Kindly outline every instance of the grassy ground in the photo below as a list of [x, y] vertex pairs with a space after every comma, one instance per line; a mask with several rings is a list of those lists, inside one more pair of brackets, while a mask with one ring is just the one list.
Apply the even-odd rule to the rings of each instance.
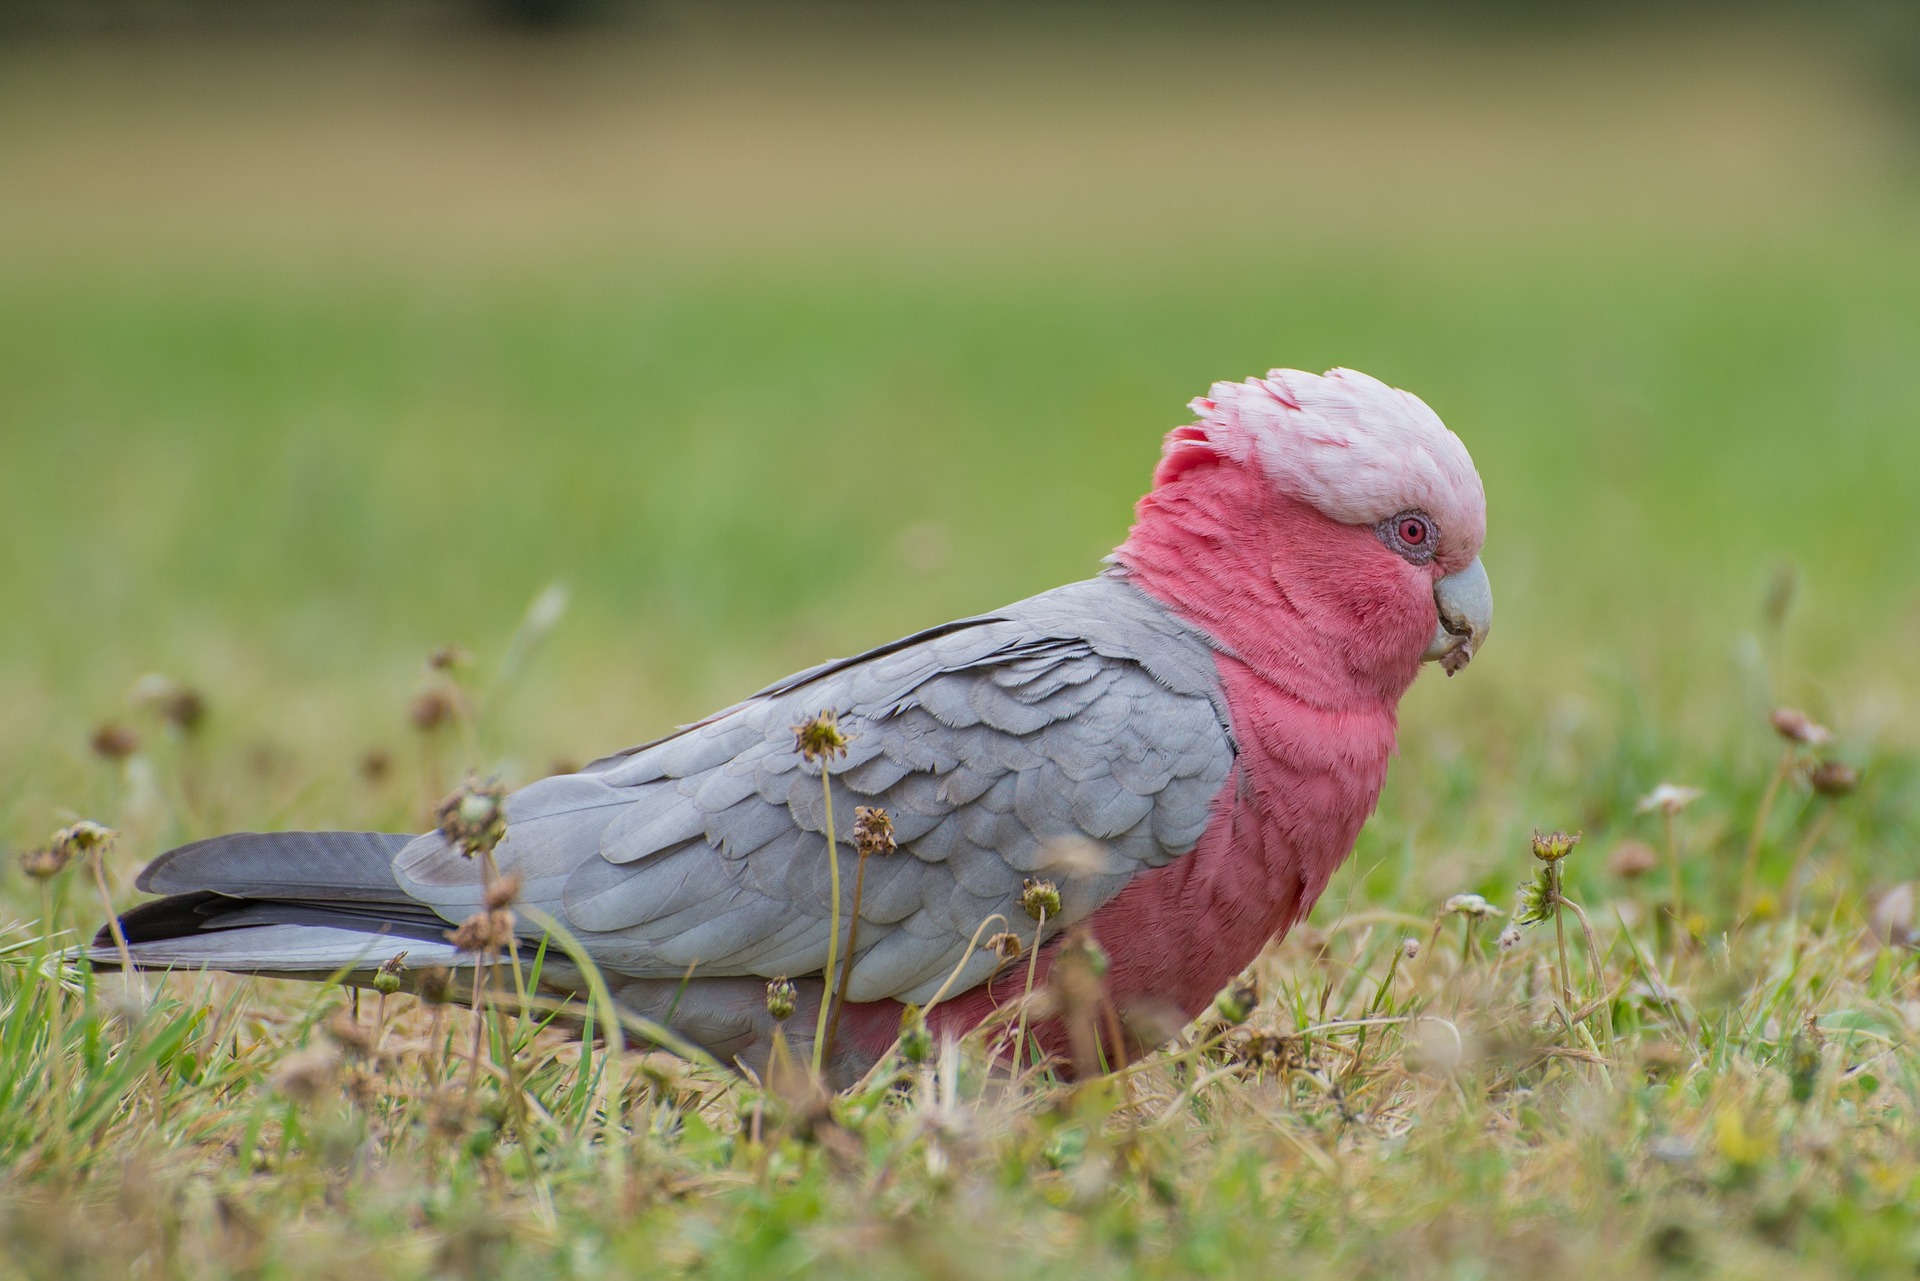
[[[938, 47], [918, 35], [827, 44], [762, 24], [744, 33], [676, 30], [639, 55], [555, 46], [540, 53], [49, 48], [11, 55], [0, 148], [21, 193], [0, 215], [20, 253], [1, 263], [0, 833], [24, 850], [81, 816], [121, 831], [105, 867], [119, 903], [138, 864], [178, 839], [241, 827], [413, 825], [467, 762], [518, 780], [655, 734], [792, 668], [1086, 574], [1120, 535], [1163, 432], [1213, 377], [1348, 363], [1420, 392], [1465, 436], [1489, 485], [1498, 631], [1466, 676], [1416, 687], [1383, 809], [1310, 922], [1256, 967], [1264, 998], [1244, 1028], [1207, 1024], [1118, 1084], [993, 1086], [968, 1047], [819, 1110], [662, 1057], [608, 1058], [498, 1020], [475, 1087], [464, 1011], [269, 983], [174, 979], [143, 1000], [40, 962], [50, 939], [98, 919], [100, 892], [83, 864], [42, 887], [8, 866], [0, 882], [1, 1275], [987, 1274], [1635, 1275], [1910, 1275], [1920, 1263], [1915, 990], [1908, 931], [1920, 804], [1920, 587], [1904, 525], [1920, 475], [1920, 269], [1897, 123], [1800, 43], [1716, 33], [1443, 50], [1274, 34]], [[1566, 879], [1594, 934], [1447, 916], [1448, 896], [1476, 892], [1513, 912], [1534, 827], [1584, 829]], [[428, 651], [454, 641], [476, 655], [462, 679], [489, 710], [472, 738], [409, 727]], [[210, 710], [188, 733], [128, 700], [148, 671], [196, 688]], [[1776, 704], [1802, 705], [1837, 733], [1771, 787], [1786, 747], [1766, 723]], [[527, 602], [558, 581], [572, 603], [537, 651], [509, 643]], [[1854, 796], [1817, 797], [1798, 765], [1831, 757], [1861, 771]], [[1665, 781], [1705, 791], [1671, 826], [1636, 803]], [[103, 723], [138, 736], [125, 760], [89, 749]], [[1656, 866], [1635, 879], [1608, 870], [1644, 841]], [[1686, 930], [1669, 926], [1675, 849]]]

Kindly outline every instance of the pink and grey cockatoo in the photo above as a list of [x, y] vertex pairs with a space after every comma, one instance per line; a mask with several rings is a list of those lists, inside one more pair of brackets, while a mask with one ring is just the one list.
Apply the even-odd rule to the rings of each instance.
[[[903, 1007], [948, 992], [929, 1017], [938, 1032], [968, 1029], [1025, 991], [1026, 970], [975, 944], [990, 917], [1031, 944], [1034, 923], [1019, 904], [1027, 878], [1053, 880], [1061, 907], [1043, 923], [1042, 980], [1067, 931], [1089, 932], [1109, 958], [1105, 992], [1122, 1011], [1156, 1010], [1165, 1029], [1194, 1016], [1316, 902], [1377, 803], [1395, 741], [1397, 704], [1426, 661], [1457, 672], [1485, 641], [1491, 617], [1482, 484], [1463, 444], [1420, 399], [1354, 371], [1276, 371], [1192, 402], [1199, 420], [1173, 430], [1131, 530], [1101, 575], [798, 673], [680, 732], [512, 793], [497, 864], [521, 879], [521, 901], [563, 923], [603, 971], [618, 1001], [725, 1060], [764, 1064], [776, 1035], [766, 983], [792, 975], [800, 1008], [784, 1025], [797, 1053], [807, 1054], [829, 954], [830, 878], [820, 769], [828, 771], [838, 840], [848, 842], [857, 805], [885, 808], [900, 849], [867, 864], [834, 1069], [844, 1080], [887, 1052]], [[437, 831], [418, 836], [340, 832], [225, 835], [159, 857], [137, 883], [164, 896], [119, 918], [135, 965], [365, 980], [400, 953], [405, 967], [472, 965], [446, 932], [481, 907], [479, 869]], [[803, 758], [793, 728], [828, 710], [850, 741], [843, 757]], [[117, 963], [119, 947], [104, 929], [90, 952], [101, 966]], [[544, 979], [566, 989], [581, 977], [550, 958]], [[842, 883], [842, 935], [852, 906], [849, 876]]]

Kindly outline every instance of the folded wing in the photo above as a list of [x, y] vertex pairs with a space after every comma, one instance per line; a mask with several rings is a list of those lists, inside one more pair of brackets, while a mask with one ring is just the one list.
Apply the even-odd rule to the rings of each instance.
[[[843, 873], [843, 904], [851, 902], [855, 806], [885, 807], [901, 850], [867, 862], [849, 998], [925, 1000], [960, 962], [980, 923], [997, 916], [1025, 937], [1033, 926], [1017, 905], [1025, 877], [1056, 881], [1064, 909], [1048, 933], [1089, 916], [1139, 873], [1189, 853], [1198, 841], [1235, 757], [1206, 639], [1121, 580], [1099, 578], [797, 676], [672, 738], [530, 786], [508, 799], [509, 834], [496, 853], [502, 868], [522, 875], [522, 896], [571, 928], [603, 967], [634, 978], [802, 974], [825, 966], [831, 898], [821, 767], [796, 753], [792, 726], [831, 709], [851, 741], [845, 756], [826, 763]], [[478, 902], [477, 869], [433, 833], [403, 849], [392, 869], [400, 889], [456, 920]], [[962, 988], [987, 977], [995, 958], [978, 953], [959, 977]]]

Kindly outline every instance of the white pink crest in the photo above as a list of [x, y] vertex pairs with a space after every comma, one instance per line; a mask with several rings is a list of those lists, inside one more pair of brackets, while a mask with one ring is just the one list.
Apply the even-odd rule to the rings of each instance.
[[1421, 399], [1353, 370], [1335, 369], [1322, 376], [1284, 368], [1242, 383], [1217, 382], [1207, 397], [1190, 402], [1201, 422], [1171, 432], [1156, 480], [1165, 480], [1184, 471], [1192, 450], [1223, 455], [1243, 464], [1257, 461], [1276, 488], [1344, 524], [1372, 525], [1406, 510], [1424, 510], [1439, 527], [1441, 558], [1463, 562], [1478, 553], [1485, 536], [1486, 514], [1484, 488], [1464, 444]]

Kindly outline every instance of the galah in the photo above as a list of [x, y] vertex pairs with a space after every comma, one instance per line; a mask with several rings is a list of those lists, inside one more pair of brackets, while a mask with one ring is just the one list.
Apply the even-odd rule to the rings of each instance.
[[[723, 1060], [763, 1067], [779, 1034], [806, 1056], [823, 997], [832, 921], [825, 770], [841, 866], [839, 952], [854, 916], [852, 837], [859, 807], [884, 809], [898, 850], [866, 860], [831, 1069], [841, 1080], [867, 1069], [894, 1043], [904, 1004], [924, 1005], [937, 1035], [970, 1029], [1046, 980], [1065, 940], [1090, 938], [1105, 955], [1104, 990], [1122, 1043], [1101, 1048], [1107, 1062], [1178, 1029], [1314, 905], [1375, 807], [1395, 744], [1397, 704], [1426, 661], [1457, 672], [1482, 646], [1491, 620], [1483, 486], [1463, 444], [1420, 399], [1360, 373], [1342, 369], [1218, 383], [1192, 405], [1197, 421], [1173, 429], [1130, 532], [1097, 576], [800, 672], [676, 733], [511, 793], [497, 870], [518, 880], [516, 931], [532, 945], [541, 915], [561, 924], [595, 962], [616, 1001]], [[308, 831], [217, 836], [165, 853], [140, 874], [139, 888], [165, 895], [118, 918], [133, 964], [370, 982], [376, 971], [476, 964], [448, 933], [484, 907], [481, 869], [439, 830], [421, 835]], [[837, 718], [845, 753], [804, 754], [794, 730], [827, 712]], [[586, 980], [551, 949], [542, 982], [578, 993]], [[103, 928], [89, 952], [99, 966], [120, 963], [122, 941]], [[1030, 885], [1057, 890], [1058, 906], [1037, 923]], [[1061, 1019], [1039, 1018], [1040, 1044], [1065, 1050]], [[769, 1005], [769, 982], [786, 977], [793, 995]]]

